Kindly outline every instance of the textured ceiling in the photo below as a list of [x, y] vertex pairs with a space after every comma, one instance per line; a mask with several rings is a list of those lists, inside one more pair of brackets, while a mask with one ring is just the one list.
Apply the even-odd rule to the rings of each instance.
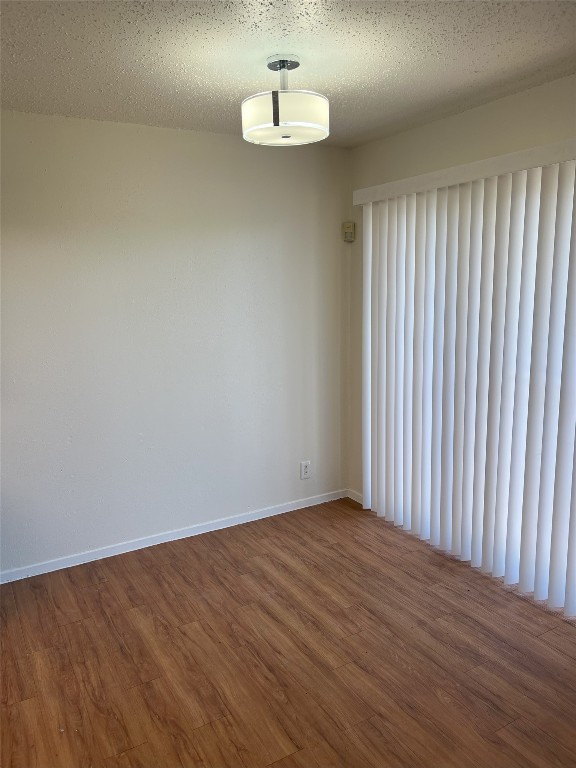
[[234, 2], [57, 2], [37, 0], [30, 2], [2, 2], [2, 103], [6, 109], [240, 134], [240, 100], [253, 93], [277, 87], [278, 76], [265, 68], [266, 57], [277, 52], [298, 53], [302, 66], [290, 76], [290, 86], [318, 90], [331, 100], [331, 143], [348, 146], [441, 117], [576, 71], [576, 2], [501, 2], [465, 1], [391, 2], [310, 2], [306, 0], [241, 0]]

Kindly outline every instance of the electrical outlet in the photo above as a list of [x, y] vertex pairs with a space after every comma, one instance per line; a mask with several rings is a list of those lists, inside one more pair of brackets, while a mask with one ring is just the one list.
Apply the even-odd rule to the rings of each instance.
[[300, 461], [300, 480], [309, 479], [311, 476], [311, 460]]

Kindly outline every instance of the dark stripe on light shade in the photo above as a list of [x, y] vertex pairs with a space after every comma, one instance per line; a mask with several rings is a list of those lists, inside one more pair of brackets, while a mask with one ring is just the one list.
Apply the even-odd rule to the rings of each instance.
[[273, 120], [273, 126], [279, 126], [279, 96], [278, 91], [272, 91], [272, 98]]

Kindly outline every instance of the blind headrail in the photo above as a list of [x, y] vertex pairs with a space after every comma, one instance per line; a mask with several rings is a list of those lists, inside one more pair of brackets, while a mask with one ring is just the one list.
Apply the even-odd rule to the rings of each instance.
[[456, 185], [536, 167], [541, 167], [570, 160], [576, 159], [576, 138], [556, 143], [544, 145], [513, 153], [506, 154], [411, 177], [353, 191], [353, 205], [362, 205], [434, 189]]

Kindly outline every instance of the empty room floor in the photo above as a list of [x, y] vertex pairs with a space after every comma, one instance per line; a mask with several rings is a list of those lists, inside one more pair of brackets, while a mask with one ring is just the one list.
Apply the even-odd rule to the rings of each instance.
[[511, 592], [475, 570], [433, 551], [430, 547], [344, 500], [157, 546], [2, 586], [2, 767], [170, 768], [176, 766], [215, 768], [415, 767], [468, 768], [576, 766], [576, 626]]

